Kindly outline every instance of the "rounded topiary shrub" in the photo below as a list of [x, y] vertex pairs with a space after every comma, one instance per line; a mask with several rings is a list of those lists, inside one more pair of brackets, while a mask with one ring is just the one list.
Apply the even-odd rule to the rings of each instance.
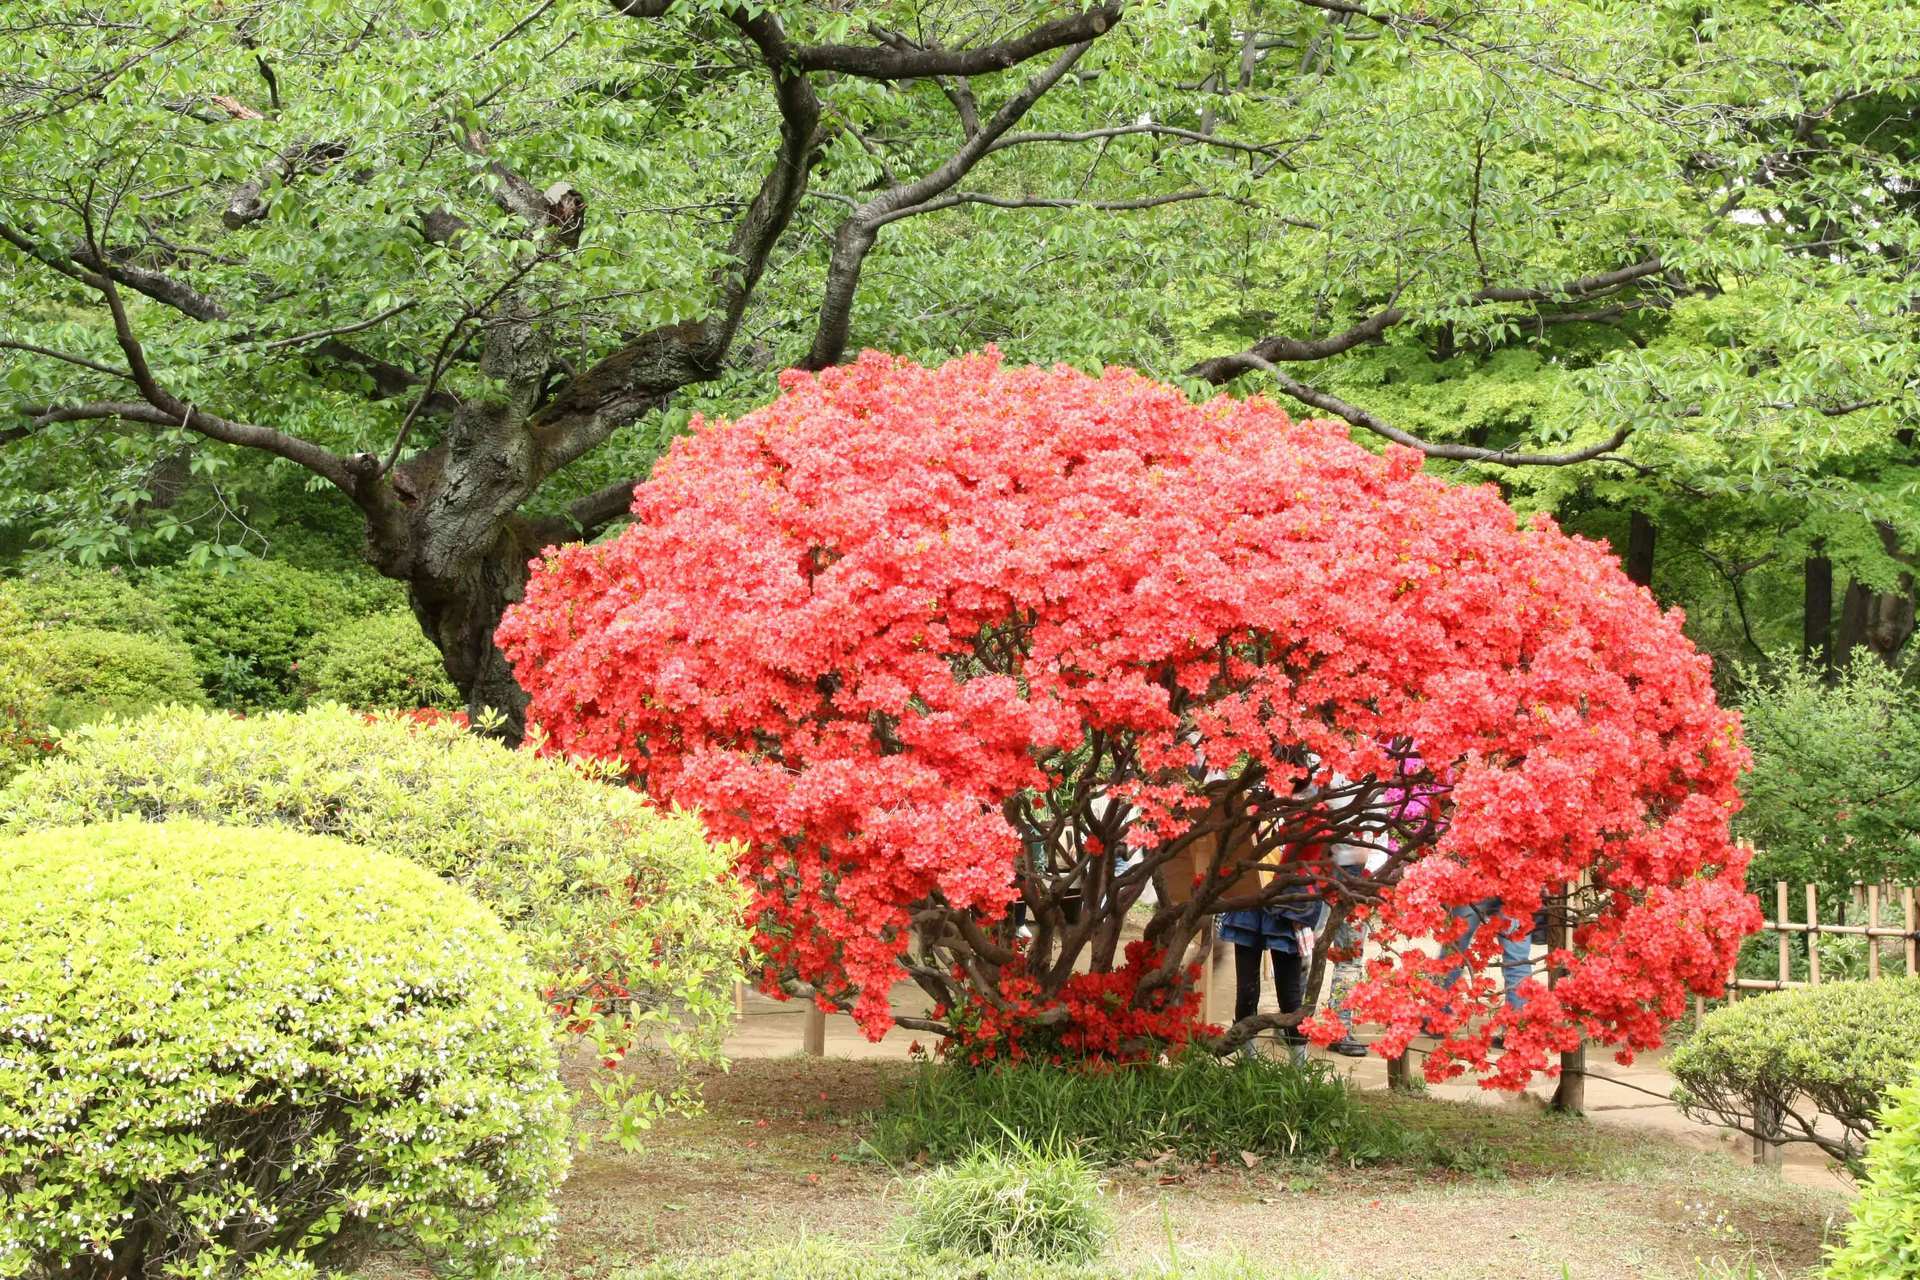
[[189, 646], [204, 687], [216, 705], [235, 709], [284, 708], [299, 705], [299, 658], [317, 635], [364, 611], [367, 598], [357, 579], [306, 571], [276, 561], [243, 560], [220, 572], [173, 570], [152, 579], [172, 621]]
[[164, 635], [133, 634], [90, 628], [70, 627], [41, 632], [0, 643], [0, 647], [33, 672], [46, 694], [48, 719], [58, 728], [67, 729], [109, 716], [133, 716], [167, 703], [195, 705], [205, 701], [192, 657], [179, 641]]
[[0, 589], [0, 594], [19, 610], [15, 618], [0, 616], [0, 635], [75, 627], [132, 634], [172, 637], [174, 632], [165, 606], [153, 591], [143, 589], [118, 570], [75, 566], [53, 566], [8, 580]]
[[485, 1274], [536, 1255], [552, 1217], [551, 1193], [564, 1173], [569, 1125], [552, 1043], [523, 963], [492, 916], [456, 888], [397, 858], [306, 835], [127, 821], [0, 840], [0, 1276], [156, 1276], [289, 1275], [348, 1264], [373, 1241], [422, 1247], [462, 1274]]
[[[1676, 1082], [1675, 1099], [1692, 1117], [1780, 1141], [1812, 1143], [1858, 1173], [1875, 1120], [1893, 1089], [1907, 1081], [1920, 1043], [1920, 977], [1823, 984], [1741, 1000], [1708, 1014], [1697, 1031], [1668, 1061]], [[1836, 1123], [1821, 1126], [1821, 1115]]]
[[405, 858], [463, 886], [494, 910], [530, 954], [561, 1023], [596, 1038], [601, 1059], [615, 1062], [630, 1050], [651, 1051], [664, 1071], [645, 1089], [624, 1075], [620, 1132], [629, 1137], [671, 1105], [687, 1080], [670, 1069], [715, 1060], [732, 1019], [732, 990], [747, 937], [729, 848], [711, 844], [695, 816], [657, 809], [636, 791], [607, 782], [561, 759], [514, 750], [456, 727], [324, 706], [301, 713], [270, 713], [239, 719], [217, 712], [169, 709], [133, 722], [94, 725], [66, 737], [59, 756], [22, 774], [0, 798], [0, 832], [107, 820], [120, 816], [199, 818], [239, 826], [279, 826], [328, 835]]
[[410, 613], [393, 611], [347, 622], [320, 635], [299, 663], [300, 687], [309, 700], [338, 702], [359, 709], [451, 708], [460, 705], [459, 694], [444, 671], [441, 655]]
[[1920, 1276], [1920, 1077], [1892, 1091], [1865, 1159], [1866, 1184], [1856, 1202], [1842, 1243], [1832, 1255], [1826, 1275], [1829, 1280], [1878, 1280]]

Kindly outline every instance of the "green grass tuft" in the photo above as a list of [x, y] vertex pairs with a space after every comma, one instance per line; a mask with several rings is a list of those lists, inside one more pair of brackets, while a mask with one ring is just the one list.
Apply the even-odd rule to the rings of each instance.
[[880, 1158], [897, 1163], [923, 1157], [942, 1163], [966, 1157], [977, 1149], [1014, 1151], [1023, 1144], [1043, 1150], [1072, 1150], [1092, 1164], [1114, 1164], [1166, 1154], [1192, 1159], [1250, 1153], [1309, 1162], [1337, 1160], [1352, 1164], [1425, 1157], [1422, 1140], [1356, 1099], [1355, 1093], [1322, 1062], [1302, 1066], [1266, 1059], [1230, 1063], [1197, 1054], [1165, 1066], [1148, 1064], [1095, 1074], [1043, 1065], [1024, 1064], [976, 1071], [940, 1066], [924, 1067], [908, 1087], [891, 1097], [876, 1115], [868, 1145]]
[[1086, 1161], [1070, 1150], [1040, 1150], [1020, 1144], [1011, 1152], [982, 1147], [960, 1161], [919, 1177], [911, 1185], [912, 1214], [904, 1227], [906, 1245], [927, 1254], [949, 1253], [999, 1259], [1032, 1259], [1045, 1262], [1086, 1262], [1099, 1255], [1112, 1231], [1112, 1218], [1103, 1201], [1099, 1183]]

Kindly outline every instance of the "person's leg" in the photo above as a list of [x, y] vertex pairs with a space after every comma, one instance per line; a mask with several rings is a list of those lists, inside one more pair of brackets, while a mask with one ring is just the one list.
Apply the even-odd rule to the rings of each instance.
[[[1499, 910], [1499, 899], [1488, 899], [1476, 903], [1450, 908], [1450, 914], [1453, 919], [1465, 922], [1465, 928], [1458, 938], [1443, 947], [1442, 954], [1463, 958], [1474, 941], [1481, 925]], [[1457, 963], [1444, 975], [1441, 986], [1451, 988], [1460, 978], [1464, 967], [1463, 963]]]
[[1328, 1001], [1343, 1025], [1343, 1037], [1329, 1048], [1348, 1056], [1362, 1056], [1365, 1051], [1364, 1046], [1353, 1037], [1353, 1019], [1347, 1005], [1350, 992], [1364, 976], [1364, 950], [1368, 929], [1364, 922], [1358, 925], [1343, 921], [1333, 940], [1332, 953], [1338, 957], [1333, 964]]
[[[1304, 958], [1298, 954], [1274, 950], [1272, 954], [1276, 991], [1281, 1013], [1297, 1012], [1302, 1007], [1304, 992]], [[1282, 1029], [1281, 1037], [1288, 1046], [1295, 1062], [1305, 1061], [1305, 1037], [1296, 1026]]]
[[[1281, 1013], [1291, 1013], [1300, 1009], [1303, 1001], [1304, 973], [1303, 957], [1298, 954], [1275, 950], [1271, 952], [1277, 998]], [[1292, 1038], [1298, 1033], [1289, 1028], [1288, 1037]]]
[[1262, 948], [1247, 944], [1235, 943], [1234, 948], [1236, 990], [1234, 1016], [1236, 1022], [1254, 1015], [1258, 1010], [1261, 976], [1260, 969]]
[[1522, 1008], [1525, 1001], [1519, 990], [1520, 986], [1532, 976], [1532, 931], [1529, 923], [1502, 916], [1496, 917], [1502, 930], [1501, 941], [1503, 978], [1505, 1002], [1510, 1009]]

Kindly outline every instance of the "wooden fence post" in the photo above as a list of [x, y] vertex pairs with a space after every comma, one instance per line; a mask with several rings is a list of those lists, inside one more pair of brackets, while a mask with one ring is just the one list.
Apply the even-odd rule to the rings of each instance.
[[1787, 929], [1789, 910], [1788, 906], [1789, 896], [1787, 883], [1779, 880], [1776, 884], [1776, 915], [1775, 920], [1778, 949], [1778, 978], [1779, 989], [1784, 989], [1791, 976], [1790, 944]]
[[805, 1014], [805, 1020], [803, 1034], [803, 1051], [806, 1055], [818, 1057], [824, 1055], [825, 1039], [825, 1012], [815, 1003], [809, 1001]]
[[1909, 886], [1903, 893], [1905, 940], [1904, 944], [1906, 972], [1909, 977], [1920, 975], [1920, 940], [1916, 940], [1916, 890]]
[[1880, 974], [1879, 940], [1877, 933], [1880, 922], [1880, 886], [1876, 884], [1868, 887], [1867, 894], [1868, 924], [1868, 979], [1878, 979]]
[[1818, 938], [1819, 934], [1817, 892], [1817, 887], [1809, 883], [1806, 887], [1808, 957], [1809, 984], [1816, 986], [1821, 982], [1818, 946]]

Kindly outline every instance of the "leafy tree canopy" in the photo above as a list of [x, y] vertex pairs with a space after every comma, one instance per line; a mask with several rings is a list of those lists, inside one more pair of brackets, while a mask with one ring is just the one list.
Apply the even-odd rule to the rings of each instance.
[[1611, 534], [1630, 510], [1680, 537], [1676, 584], [1709, 593], [1718, 634], [1778, 630], [1784, 573], [1819, 555], [1872, 591], [1898, 590], [1919, 535], [1913, 498], [1915, 139], [1912, 117], [1920, 12], [1897, 0], [1778, 6], [1762, 0], [1429, 0], [1174, 0], [972, 6], [941, 0], [735, 6], [705, 0], [196, 2], [14, 0], [0, 34], [0, 516], [9, 544], [92, 560], [260, 552], [291, 487], [315, 489], [365, 528], [372, 564], [406, 584], [455, 681], [475, 704], [517, 700], [488, 637], [539, 545], [601, 530], [691, 412], [764, 402], [781, 367], [830, 365], [866, 345], [926, 360], [996, 342], [1012, 361], [1130, 364], [1165, 377], [1279, 393], [1505, 486], [1514, 502]]

